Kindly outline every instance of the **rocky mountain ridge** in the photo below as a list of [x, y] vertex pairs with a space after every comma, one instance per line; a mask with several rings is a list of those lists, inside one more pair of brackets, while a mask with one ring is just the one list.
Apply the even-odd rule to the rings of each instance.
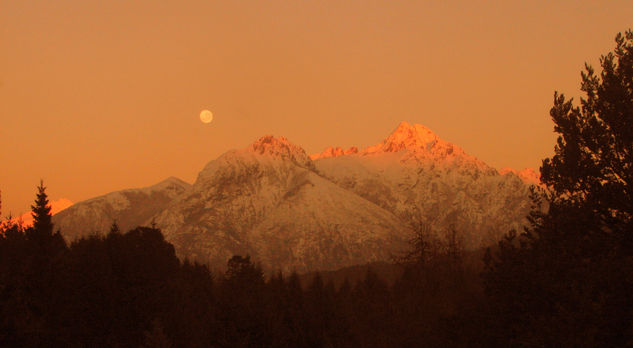
[[455, 228], [461, 235], [464, 247], [471, 249], [493, 243], [510, 229], [519, 229], [525, 222], [524, 218], [529, 210], [529, 186], [516, 175], [501, 175], [493, 168], [454, 145], [441, 139], [426, 127], [402, 122], [391, 135], [382, 142], [353, 154], [325, 157], [320, 155], [315, 162], [317, 170], [332, 181], [387, 210], [405, 221], [429, 225], [437, 237], [441, 239], [449, 229]]
[[[249, 254], [267, 269], [307, 271], [333, 269], [368, 262], [389, 260], [405, 251], [413, 230], [421, 224], [430, 225], [433, 239], [443, 240], [450, 229], [457, 230], [463, 248], [473, 249], [494, 243], [508, 230], [522, 227], [529, 208], [528, 187], [517, 174], [503, 175], [455, 145], [441, 139], [426, 127], [403, 122], [381, 143], [359, 150], [354, 147], [347, 150], [329, 148], [322, 153], [309, 156], [302, 148], [282, 137], [264, 136], [245, 148], [229, 151], [206, 165], [192, 186], [180, 184], [150, 209], [134, 215], [143, 203], [126, 204], [126, 200], [103, 197], [76, 204], [61, 216], [54, 217], [68, 238], [79, 236], [63, 230], [79, 226], [107, 229], [102, 222], [97, 226], [88, 224], [87, 220], [108, 218], [129, 223], [154, 223], [161, 228], [167, 240], [174, 244], [179, 255], [221, 267], [232, 254]], [[128, 196], [122, 191], [115, 196]]]

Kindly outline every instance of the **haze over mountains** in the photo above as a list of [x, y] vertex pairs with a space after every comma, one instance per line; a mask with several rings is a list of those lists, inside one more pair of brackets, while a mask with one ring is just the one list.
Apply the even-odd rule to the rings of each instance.
[[267, 269], [307, 271], [333, 269], [374, 261], [387, 260], [406, 251], [413, 228], [420, 224], [428, 224], [434, 237], [442, 241], [450, 229], [455, 229], [464, 248], [473, 249], [494, 243], [508, 230], [521, 227], [529, 210], [529, 185], [535, 182], [528, 172], [499, 172], [456, 146], [441, 139], [426, 127], [403, 122], [382, 143], [359, 150], [354, 147], [346, 150], [332, 147], [319, 154], [308, 156], [303, 149], [282, 137], [264, 136], [246, 148], [227, 152], [206, 165], [192, 186], [174, 177], [149, 188], [124, 190], [78, 203], [54, 216], [54, 221], [65, 237], [71, 240], [91, 232], [106, 233], [115, 219], [123, 231], [139, 224], [155, 223], [180, 255], [221, 268], [233, 254], [249, 254]]

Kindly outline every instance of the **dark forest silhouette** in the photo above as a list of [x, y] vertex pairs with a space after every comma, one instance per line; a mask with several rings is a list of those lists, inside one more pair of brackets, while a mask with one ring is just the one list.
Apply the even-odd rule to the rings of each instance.
[[616, 49], [600, 59], [602, 70], [598, 76], [589, 65], [582, 75], [582, 90], [585, 94], [580, 106], [555, 93], [551, 115], [559, 136], [553, 157], [544, 159], [540, 177], [547, 189], [533, 188], [530, 226], [521, 232], [511, 231], [498, 245], [483, 252], [465, 253], [456, 241], [457, 230], [447, 231], [443, 244], [431, 239], [425, 226], [415, 224], [410, 253], [380, 272], [391, 272], [389, 283], [370, 266], [347, 270], [355, 276], [338, 279], [331, 273], [314, 273], [310, 277], [277, 273], [269, 276], [247, 256], [237, 255], [228, 260], [225, 274], [212, 274], [206, 266], [177, 259], [172, 245], [166, 242], [157, 227], [139, 227], [124, 233], [114, 224], [106, 236], [93, 235], [67, 244], [52, 224], [45, 188], [41, 182], [32, 211], [34, 223], [31, 228], [6, 220], [0, 226], [0, 346], [258, 347], [263, 346], [288, 347], [533, 346], [633, 346], [633, 85], [633, 31], [616, 37]]
[[115, 223], [106, 237], [95, 235], [66, 244], [58, 232], [53, 232], [45, 189], [41, 184], [33, 210], [34, 226], [26, 228], [10, 223], [5, 226], [0, 243], [0, 346], [222, 346], [228, 347], [249, 346], [401, 346], [424, 342], [441, 342], [448, 338], [446, 331], [436, 331], [440, 319], [458, 311], [452, 307], [465, 293], [446, 271], [436, 271], [448, 254], [438, 250], [428, 273], [413, 258], [404, 265], [405, 273], [391, 286], [370, 269], [365, 271], [361, 281], [353, 283], [347, 280], [337, 287], [317, 273], [304, 282], [297, 274], [284, 275], [277, 273], [265, 278], [262, 269], [247, 256], [235, 256], [228, 260], [226, 273], [213, 276], [206, 266], [179, 261], [172, 245], [166, 242], [159, 229], [142, 226], [122, 234]]

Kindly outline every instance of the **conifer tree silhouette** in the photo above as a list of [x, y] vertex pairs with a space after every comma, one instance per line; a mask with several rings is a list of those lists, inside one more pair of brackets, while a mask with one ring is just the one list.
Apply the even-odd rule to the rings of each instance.
[[48, 197], [45, 191], [47, 189], [43, 184], [43, 180], [41, 180], [40, 184], [37, 188], [38, 192], [36, 196], [35, 204], [31, 206], [32, 211], [31, 214], [33, 218], [33, 229], [43, 234], [52, 234], [53, 228], [51, 210], [49, 203]]
[[[630, 328], [633, 322], [633, 240], [633, 31], [616, 35], [616, 49], [599, 59], [603, 70], [598, 76], [588, 64], [582, 74], [581, 89], [587, 97], [581, 99], [581, 106], [575, 106], [561, 94], [555, 93], [553, 106], [550, 112], [558, 138], [554, 156], [543, 161], [541, 180], [548, 186], [544, 195], [533, 194], [534, 208], [529, 217], [531, 225], [522, 235], [512, 233], [502, 240], [495, 255], [487, 260], [488, 268], [485, 274], [486, 289], [496, 313], [492, 320], [503, 324], [496, 334], [498, 341], [491, 345], [554, 346], [624, 346], [633, 342]], [[538, 207], [545, 203], [548, 211]]]

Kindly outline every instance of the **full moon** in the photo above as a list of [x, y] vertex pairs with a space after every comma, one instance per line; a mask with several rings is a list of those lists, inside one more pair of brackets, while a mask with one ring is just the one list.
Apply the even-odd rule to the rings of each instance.
[[213, 114], [211, 111], [207, 110], [202, 110], [200, 113], [200, 120], [204, 123], [210, 123], [213, 119]]

